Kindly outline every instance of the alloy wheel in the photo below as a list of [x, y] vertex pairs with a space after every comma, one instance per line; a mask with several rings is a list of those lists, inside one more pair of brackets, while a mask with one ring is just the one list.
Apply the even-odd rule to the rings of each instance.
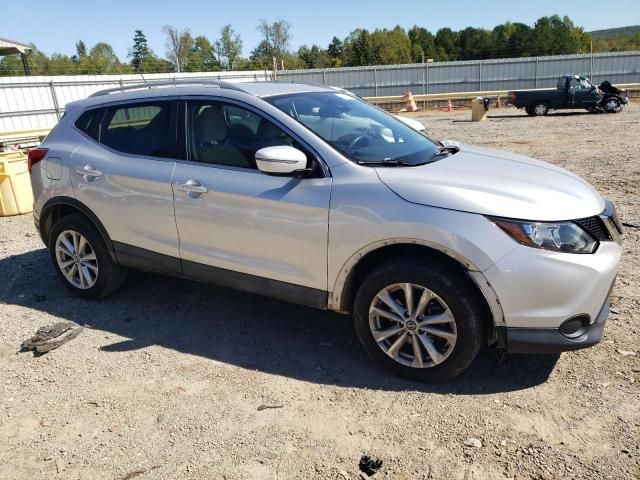
[[443, 363], [452, 353], [457, 339], [456, 321], [449, 307], [438, 295], [426, 287], [411, 283], [400, 283], [385, 287], [376, 295], [370, 305], [369, 314], [369, 325], [373, 338], [381, 349], [395, 361], [404, 365], [417, 368], [428, 368]]
[[56, 240], [55, 247], [55, 254], [58, 267], [68, 282], [75, 287], [84, 290], [88, 289], [94, 286], [98, 277], [98, 264], [95, 252], [93, 248], [84, 236], [78, 232], [73, 230], [65, 230], [59, 234]]

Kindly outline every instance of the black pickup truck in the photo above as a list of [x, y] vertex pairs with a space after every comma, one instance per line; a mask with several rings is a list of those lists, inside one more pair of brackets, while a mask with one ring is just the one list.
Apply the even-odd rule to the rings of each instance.
[[587, 78], [576, 75], [559, 77], [556, 89], [538, 90], [526, 90], [509, 92], [508, 102], [519, 108], [524, 108], [527, 113], [532, 116], [546, 115], [552, 109], [584, 109], [596, 113], [604, 112], [611, 113], [621, 112], [623, 105], [629, 104], [626, 92], [615, 87], [606, 81], [596, 87]]

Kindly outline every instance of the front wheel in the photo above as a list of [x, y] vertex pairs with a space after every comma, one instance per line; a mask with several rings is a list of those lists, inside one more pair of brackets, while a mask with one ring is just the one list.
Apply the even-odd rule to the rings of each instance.
[[604, 104], [604, 108], [605, 112], [610, 113], [618, 113], [622, 110], [620, 101], [616, 98], [612, 97], [605, 100]]
[[49, 252], [57, 273], [67, 288], [77, 295], [83, 298], [96, 299], [107, 296], [119, 289], [125, 278], [125, 273], [121, 267], [113, 261], [107, 248], [105, 241], [92, 223], [79, 213], [61, 218], [53, 225], [49, 240]]
[[484, 339], [484, 311], [478, 294], [470, 280], [462, 271], [444, 264], [416, 258], [389, 263], [376, 270], [365, 279], [356, 295], [354, 306], [354, 319], [357, 335], [368, 354], [382, 366], [401, 376], [426, 381], [443, 381], [454, 377], [466, 369], [476, 356]]

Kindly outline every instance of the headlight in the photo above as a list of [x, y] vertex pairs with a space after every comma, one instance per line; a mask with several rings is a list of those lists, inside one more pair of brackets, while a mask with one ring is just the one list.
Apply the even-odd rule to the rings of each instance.
[[577, 224], [570, 221], [564, 222], [531, 222], [490, 218], [493, 222], [512, 238], [520, 244], [534, 248], [567, 253], [578, 253], [582, 254], [593, 253], [599, 245], [597, 241]]

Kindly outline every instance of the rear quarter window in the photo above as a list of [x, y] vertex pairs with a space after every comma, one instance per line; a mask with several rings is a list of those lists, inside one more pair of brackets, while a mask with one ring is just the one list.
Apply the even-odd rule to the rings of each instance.
[[75, 125], [79, 130], [88, 135], [98, 141], [99, 135], [99, 130], [98, 126], [104, 109], [93, 109], [85, 111], [76, 121]]

